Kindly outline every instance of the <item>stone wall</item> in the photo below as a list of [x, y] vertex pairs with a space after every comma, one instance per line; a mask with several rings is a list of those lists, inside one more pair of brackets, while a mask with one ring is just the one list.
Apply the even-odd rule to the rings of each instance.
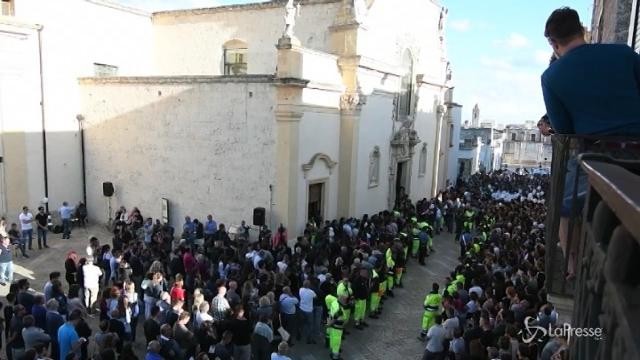
[[[94, 62], [117, 66], [119, 74], [148, 74], [151, 62], [151, 18], [147, 14], [100, 0], [66, 0], [62, 6], [58, 1], [43, 0], [15, 1], [15, 16], [0, 19], [0, 87], [8, 86], [11, 91], [0, 91], [0, 109], [5, 148], [11, 148], [5, 155], [5, 186], [0, 190], [8, 195], [6, 212], [13, 218], [24, 204], [35, 208], [44, 196], [44, 161], [42, 139], [42, 119], [43, 115], [46, 129], [49, 201], [53, 211], [65, 200], [74, 203], [82, 200], [81, 148], [77, 115], [80, 111], [77, 77], [94, 75]], [[41, 107], [40, 82], [43, 86], [43, 113]], [[39, 48], [37, 27], [41, 27]], [[42, 80], [40, 76], [40, 60], [42, 60]], [[20, 109], [13, 111], [12, 106]]]
[[[272, 74], [276, 72], [277, 55], [275, 45], [283, 32], [284, 28], [285, 3], [265, 3], [196, 10], [185, 10], [156, 13], [153, 18], [155, 62], [157, 73], [161, 75], [223, 75], [223, 47], [226, 42], [232, 40], [240, 40], [248, 44], [248, 74]], [[296, 20], [295, 35], [305, 48], [323, 51], [330, 53], [327, 28], [332, 24], [340, 3], [335, 1], [307, 1], [302, 4], [300, 14]]]
[[208, 213], [227, 225], [238, 224], [244, 219], [251, 223], [252, 208], [259, 206], [269, 209], [270, 186], [275, 176], [275, 123], [274, 116], [275, 90], [272, 77], [247, 76], [243, 77], [182, 77], [91, 79], [82, 79], [83, 113], [87, 123], [86, 137], [87, 183], [89, 198], [89, 212], [94, 220], [105, 223], [107, 219], [107, 201], [102, 195], [102, 182], [112, 181], [116, 192], [111, 202], [112, 208], [138, 206], [145, 217], [161, 218], [161, 198], [169, 199], [171, 224], [181, 227], [185, 214], [203, 220]]

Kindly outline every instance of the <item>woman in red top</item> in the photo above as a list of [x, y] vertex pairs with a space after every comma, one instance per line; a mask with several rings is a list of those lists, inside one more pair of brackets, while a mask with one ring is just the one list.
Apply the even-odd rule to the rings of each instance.
[[177, 274], [175, 280], [174, 284], [170, 291], [171, 301], [173, 302], [177, 300], [185, 301], [185, 291], [183, 287], [184, 284], [183, 279], [181, 274]]

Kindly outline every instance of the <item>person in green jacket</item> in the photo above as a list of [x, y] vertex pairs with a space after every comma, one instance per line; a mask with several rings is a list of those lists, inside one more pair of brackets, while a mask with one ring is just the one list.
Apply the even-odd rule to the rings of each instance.
[[348, 301], [344, 297], [338, 298], [331, 294], [330, 294], [325, 297], [325, 302], [327, 306], [328, 317], [327, 324], [327, 332], [329, 339], [330, 355], [332, 360], [336, 360], [340, 359], [340, 351], [345, 321], [343, 309], [340, 304], [341, 301]]
[[430, 327], [434, 325], [436, 316], [441, 312], [442, 296], [439, 292], [439, 286], [437, 283], [433, 283], [432, 287], [432, 291], [427, 295], [424, 301], [424, 312], [422, 320], [422, 329], [420, 333], [419, 339], [424, 340]]
[[387, 269], [387, 295], [394, 297], [393, 291], [395, 279], [395, 262], [393, 258], [392, 247], [390, 244], [385, 253], [385, 258]]

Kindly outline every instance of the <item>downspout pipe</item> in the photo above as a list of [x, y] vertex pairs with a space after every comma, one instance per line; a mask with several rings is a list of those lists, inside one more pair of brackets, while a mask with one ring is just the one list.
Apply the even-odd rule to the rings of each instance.
[[48, 171], [47, 150], [46, 127], [45, 105], [44, 88], [43, 66], [42, 45], [42, 35], [43, 25], [37, 25], [38, 49], [39, 64], [40, 96], [41, 121], [42, 129], [42, 141], [43, 163], [43, 173], [44, 191], [44, 195], [47, 200], [45, 203], [46, 212], [49, 213], [49, 204]]
[[87, 207], [87, 198], [86, 175], [85, 149], [84, 125], [84, 116], [79, 113], [76, 117], [77, 121], [78, 119], [80, 136], [81, 146], [81, 157], [82, 175], [83, 197], [83, 204]]

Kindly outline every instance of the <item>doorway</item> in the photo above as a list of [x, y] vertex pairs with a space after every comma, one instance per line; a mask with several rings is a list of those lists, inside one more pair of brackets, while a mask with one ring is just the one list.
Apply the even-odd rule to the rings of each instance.
[[309, 185], [308, 192], [308, 200], [307, 221], [309, 222], [313, 221], [317, 224], [323, 219], [324, 215], [324, 197], [325, 185], [324, 181], [319, 183], [314, 183]]
[[408, 172], [408, 166], [407, 168], [408, 161], [397, 162], [395, 185], [395, 193], [396, 205], [398, 205], [399, 201], [402, 200], [407, 193], [406, 189]]

